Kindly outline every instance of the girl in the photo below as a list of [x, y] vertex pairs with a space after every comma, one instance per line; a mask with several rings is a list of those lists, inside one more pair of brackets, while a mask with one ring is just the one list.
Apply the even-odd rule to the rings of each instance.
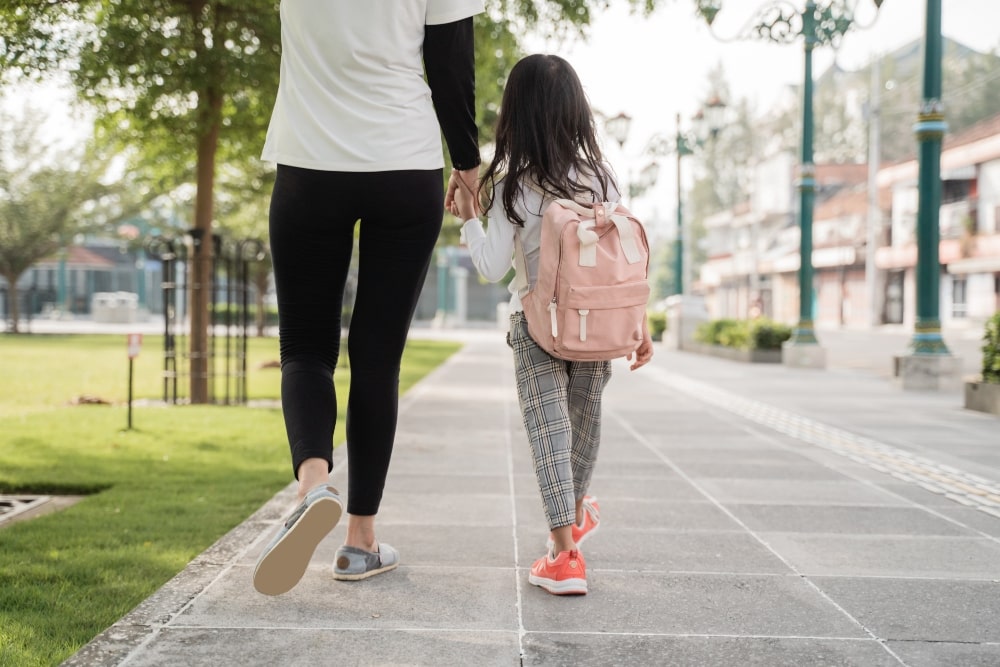
[[[590, 106], [577, 75], [568, 62], [556, 55], [526, 56], [512, 69], [504, 92], [496, 130], [495, 156], [480, 182], [489, 223], [486, 232], [477, 216], [478, 199], [471, 190], [459, 189], [449, 210], [464, 219], [463, 232], [476, 268], [485, 279], [497, 282], [509, 272], [518, 236], [525, 255], [528, 286], [533, 287], [537, 276], [542, 211], [548, 202], [559, 197], [584, 201], [617, 201], [620, 197], [609, 167], [602, 160]], [[534, 460], [535, 471], [551, 533], [548, 552], [533, 564], [528, 581], [554, 594], [586, 594], [586, 566], [578, 545], [599, 527], [598, 504], [587, 493], [600, 442], [601, 396], [611, 374], [611, 362], [569, 362], [550, 356], [530, 338], [514, 280], [511, 285], [509, 345], [513, 350], [519, 401]], [[653, 354], [649, 332], [632, 356], [632, 371], [647, 363]]]

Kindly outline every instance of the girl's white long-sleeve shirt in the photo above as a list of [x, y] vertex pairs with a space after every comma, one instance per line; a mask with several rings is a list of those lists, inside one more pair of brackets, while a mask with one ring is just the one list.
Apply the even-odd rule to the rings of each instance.
[[[519, 236], [525, 257], [526, 283], [531, 290], [537, 281], [541, 234], [541, 223], [544, 204], [542, 194], [533, 189], [520, 186], [520, 194], [515, 200], [515, 209], [524, 222], [524, 227], [519, 227], [507, 219], [502, 205], [505, 183], [502, 179], [496, 186], [492, 206], [487, 213], [488, 223], [486, 229], [478, 218], [467, 220], [462, 226], [462, 239], [467, 244], [473, 264], [482, 277], [491, 282], [499, 282], [514, 265], [515, 236]], [[508, 286], [511, 296], [509, 307], [511, 313], [522, 311], [523, 307], [516, 286], [518, 280], [514, 279]], [[618, 201], [620, 196], [613, 183], [609, 186], [608, 201]], [[595, 176], [592, 189], [599, 193], [599, 185]]]

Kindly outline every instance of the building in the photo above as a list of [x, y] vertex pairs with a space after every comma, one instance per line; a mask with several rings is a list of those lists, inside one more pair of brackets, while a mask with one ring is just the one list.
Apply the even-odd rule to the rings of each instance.
[[[940, 313], [943, 326], [980, 326], [984, 320], [1000, 309], [1000, 113], [960, 133], [945, 137], [941, 157], [942, 201], [940, 216], [939, 260], [942, 266]], [[887, 273], [885, 320], [909, 325], [915, 321], [915, 270], [917, 257], [916, 234], [918, 161], [914, 159], [881, 169], [878, 178], [879, 187], [890, 189], [892, 202], [888, 243], [877, 252], [877, 267]]]
[[[865, 274], [870, 213], [866, 164], [833, 164], [816, 166], [817, 188], [813, 228], [813, 320], [820, 326], [863, 327], [869, 323], [913, 325], [915, 321], [917, 248], [916, 239], [918, 162], [916, 158], [882, 168], [877, 174], [878, 194], [876, 205], [874, 276]], [[795, 185], [795, 164], [792, 154], [781, 154], [758, 164], [754, 179], [754, 191], [745, 203], [706, 219], [708, 260], [701, 269], [700, 291], [705, 295], [710, 317], [746, 318], [762, 314], [793, 325], [799, 318], [799, 260], [798, 195]], [[941, 318], [945, 327], [978, 326], [1000, 308], [1000, 118], [999, 114], [945, 140], [942, 152], [942, 204], [940, 212]]]

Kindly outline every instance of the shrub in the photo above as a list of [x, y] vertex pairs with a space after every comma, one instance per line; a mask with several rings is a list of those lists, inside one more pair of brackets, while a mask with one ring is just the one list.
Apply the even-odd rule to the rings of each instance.
[[695, 339], [705, 344], [741, 349], [777, 350], [781, 348], [782, 343], [791, 337], [792, 331], [790, 327], [764, 318], [759, 318], [752, 320], [739, 320], [724, 318], [704, 323], [696, 330]]
[[704, 323], [699, 326], [695, 333], [695, 339], [699, 342], [709, 345], [722, 345], [721, 337], [724, 332], [737, 324], [737, 320], [722, 318], [723, 319], [712, 320]]
[[729, 323], [730, 324], [720, 330], [718, 336], [719, 344], [725, 347], [736, 349], [749, 349], [751, 340], [749, 327], [747, 321], [737, 320]]
[[666, 313], [659, 311], [649, 311], [647, 314], [647, 325], [649, 329], [652, 340], [662, 340], [663, 335], [667, 328], [667, 322]]
[[986, 323], [982, 349], [983, 355], [983, 382], [1000, 384], [1000, 311], [998, 311]]
[[750, 323], [750, 345], [752, 349], [769, 350], [779, 350], [784, 342], [792, 336], [792, 327], [763, 318], [759, 318]]

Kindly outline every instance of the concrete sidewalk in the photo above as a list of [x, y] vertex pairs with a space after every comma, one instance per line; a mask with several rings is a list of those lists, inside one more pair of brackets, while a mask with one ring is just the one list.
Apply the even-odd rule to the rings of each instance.
[[[250, 576], [257, 555], [293, 502], [292, 485], [202, 555], [168, 584], [68, 661], [68, 665], [819, 665], [1000, 665], [1000, 419], [963, 410], [956, 395], [899, 393], [878, 377], [853, 371], [812, 371], [736, 363], [659, 349], [652, 365], [632, 374], [620, 363], [607, 392], [603, 444], [592, 488], [602, 504], [602, 530], [585, 545], [591, 593], [583, 598], [557, 598], [527, 583], [527, 568], [543, 551], [547, 532], [513, 388], [511, 356], [498, 331], [471, 336], [462, 351], [411, 391], [403, 400], [398, 439], [378, 527], [380, 538], [400, 549], [403, 564], [395, 571], [358, 583], [332, 581], [329, 568], [344, 534], [342, 525], [321, 545], [303, 581], [291, 593], [272, 599], [254, 592]], [[346, 488], [344, 453], [338, 449], [333, 483]]]

